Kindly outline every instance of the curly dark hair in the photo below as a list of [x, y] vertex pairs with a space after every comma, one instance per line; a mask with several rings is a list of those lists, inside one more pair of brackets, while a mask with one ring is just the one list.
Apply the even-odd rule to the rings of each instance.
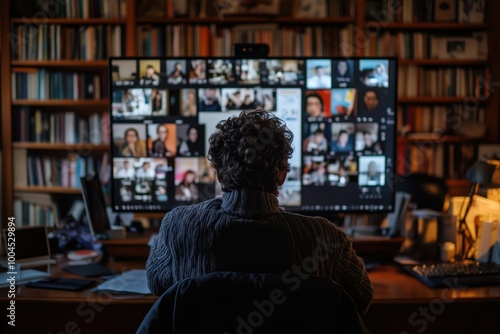
[[278, 194], [280, 175], [283, 171], [290, 171], [290, 166], [288, 162], [293, 152], [292, 144], [293, 134], [286, 126], [282, 120], [262, 109], [242, 111], [239, 115], [219, 122], [216, 127], [216, 131], [209, 137], [209, 145], [208, 158], [217, 171], [222, 186], [222, 190], [226, 192], [248, 188]]

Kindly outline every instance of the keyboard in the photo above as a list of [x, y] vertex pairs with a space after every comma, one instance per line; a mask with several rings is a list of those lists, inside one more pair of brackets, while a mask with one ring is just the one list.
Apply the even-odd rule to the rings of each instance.
[[429, 264], [422, 264], [411, 266], [402, 266], [405, 270], [432, 288], [455, 287], [483, 286], [488, 285], [500, 285], [500, 265], [492, 264], [488, 264], [471, 261], [458, 261], [460, 262]]

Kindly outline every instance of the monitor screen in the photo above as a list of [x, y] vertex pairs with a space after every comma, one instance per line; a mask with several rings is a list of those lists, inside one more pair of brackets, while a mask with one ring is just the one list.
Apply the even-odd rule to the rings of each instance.
[[3, 229], [4, 235], [4, 244], [7, 245], [14, 241], [17, 245], [16, 249], [16, 260], [18, 261], [25, 262], [34, 261], [42, 259], [50, 259], [50, 251], [47, 234], [47, 228], [44, 226], [36, 226], [32, 227], [21, 227], [16, 229], [15, 234], [15, 239], [11, 238], [7, 229]]
[[246, 110], [262, 108], [282, 119], [294, 134], [294, 152], [290, 161], [291, 169], [279, 193], [279, 203], [285, 210], [305, 213], [334, 212], [384, 212], [393, 210], [396, 132], [397, 62], [395, 58], [348, 58], [274, 57], [259, 59], [226, 57], [199, 58], [178, 57], [174, 58], [111, 58], [110, 63], [112, 158], [112, 206], [115, 211], [165, 212], [177, 206], [200, 202], [222, 194], [214, 171], [206, 157], [208, 150], [208, 140], [218, 122]]
[[104, 196], [99, 178], [97, 174], [93, 173], [81, 178], [82, 192], [91, 232], [94, 238], [98, 238], [100, 234], [104, 234], [110, 230], [111, 226], [106, 210], [106, 206]]

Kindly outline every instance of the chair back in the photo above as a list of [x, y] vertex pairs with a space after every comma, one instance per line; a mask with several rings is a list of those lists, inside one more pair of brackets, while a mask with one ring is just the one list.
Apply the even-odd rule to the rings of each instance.
[[358, 313], [355, 303], [342, 287], [328, 278], [308, 275], [299, 276], [292, 273], [286, 274], [267, 274], [224, 272], [217, 272], [187, 279], [177, 283], [165, 292], [154, 305], [146, 316], [137, 332], [141, 334], [155, 334], [238, 333], [368, 333]]

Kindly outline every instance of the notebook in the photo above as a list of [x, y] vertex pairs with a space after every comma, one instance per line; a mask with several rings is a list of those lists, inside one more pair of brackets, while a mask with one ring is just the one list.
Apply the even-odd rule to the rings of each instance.
[[99, 264], [91, 263], [92, 264], [76, 265], [72, 265], [64, 267], [63, 270], [74, 274], [86, 277], [95, 277], [108, 276], [116, 273], [112, 270]]
[[52, 289], [61, 290], [80, 291], [91, 285], [96, 282], [94, 280], [86, 279], [61, 278], [60, 278], [52, 278], [48, 279], [29, 283], [26, 285], [27, 287], [36, 288]]

